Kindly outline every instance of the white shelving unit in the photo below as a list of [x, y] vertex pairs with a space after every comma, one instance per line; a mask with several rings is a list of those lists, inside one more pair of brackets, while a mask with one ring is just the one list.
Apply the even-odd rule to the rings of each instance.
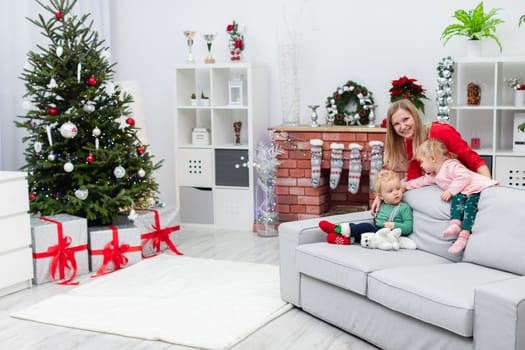
[[31, 286], [33, 275], [33, 262], [31, 244], [31, 232], [30, 221], [28, 211], [29, 207], [28, 202], [28, 187], [25, 173], [21, 172], [14, 172], [0, 171], [0, 208], [0, 267], [0, 297]]
[[[454, 78], [455, 105], [451, 105], [451, 122], [468, 142], [473, 138], [480, 138], [480, 149], [475, 150], [485, 158], [492, 171], [492, 176], [503, 185], [525, 188], [525, 152], [513, 150], [514, 130], [514, 118], [515, 114], [525, 113], [525, 107], [516, 107], [514, 103], [514, 90], [507, 85], [506, 79], [515, 77], [525, 79], [525, 57], [471, 57], [456, 59]], [[467, 84], [474, 82], [481, 86], [481, 100], [479, 105], [473, 106], [467, 104]]]
[[[176, 177], [177, 199], [181, 213], [181, 223], [207, 224], [216, 226], [252, 230], [254, 219], [254, 198], [255, 174], [250, 162], [258, 143], [267, 135], [268, 117], [267, 79], [264, 67], [252, 65], [248, 63], [226, 63], [222, 64], [188, 64], [175, 66], [175, 113]], [[237, 77], [243, 77], [242, 104], [230, 104], [229, 81]], [[209, 132], [209, 144], [192, 144], [192, 132], [194, 128], [206, 128]], [[209, 97], [209, 105], [191, 105], [190, 97], [194, 93], [198, 98], [203, 93]], [[235, 144], [235, 137], [233, 124], [239, 120], [242, 124], [239, 144]]]

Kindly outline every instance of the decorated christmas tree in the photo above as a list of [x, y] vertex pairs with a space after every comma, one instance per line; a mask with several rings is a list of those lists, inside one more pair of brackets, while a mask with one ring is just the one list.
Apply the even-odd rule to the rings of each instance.
[[28, 52], [28, 61], [21, 75], [27, 91], [23, 103], [27, 112], [16, 125], [27, 129], [28, 134], [23, 140], [27, 145], [24, 153], [27, 164], [21, 168], [28, 172], [30, 211], [44, 215], [67, 213], [87, 218], [90, 223], [105, 224], [111, 223], [123, 210], [150, 205], [157, 197], [158, 185], [153, 177], [154, 171], [160, 167], [161, 162], [154, 164], [147, 145], [143, 144], [137, 136], [138, 129], [131, 113], [132, 96], [120, 90], [119, 86], [113, 82], [115, 64], [110, 63], [108, 49], [92, 28], [93, 21], [88, 21], [90, 15], [74, 16], [71, 11], [78, 0], [50, 0], [48, 6], [36, 0], [47, 13], [29, 21], [41, 29], [42, 34], [49, 39], [48, 45], [37, 45], [37, 50]]

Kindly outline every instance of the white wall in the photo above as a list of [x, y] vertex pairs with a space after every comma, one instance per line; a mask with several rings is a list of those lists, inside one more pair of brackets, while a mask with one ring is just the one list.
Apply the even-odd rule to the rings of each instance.
[[[454, 38], [445, 47], [440, 40], [441, 31], [448, 25], [456, 21], [450, 17], [457, 8], [474, 8], [479, 1], [431, 1], [409, 0], [392, 1], [378, 0], [270, 0], [260, 1], [232, 0], [149, 0], [112, 0], [112, 45], [114, 58], [118, 63], [117, 70], [120, 80], [138, 79], [143, 87], [147, 130], [152, 152], [158, 158], [167, 160], [159, 175], [163, 200], [169, 203], [174, 201], [174, 171], [176, 164], [173, 151], [173, 127], [172, 74], [171, 65], [185, 62], [187, 49], [182, 30], [193, 29], [199, 32], [194, 45], [194, 57], [201, 62], [207, 53], [200, 32], [217, 32], [218, 36], [213, 46], [213, 54], [218, 61], [228, 60], [226, 25], [235, 19], [241, 26], [246, 26], [245, 61], [267, 65], [269, 74], [271, 125], [278, 125], [282, 123], [279, 89], [278, 58], [278, 44], [289, 42], [295, 34], [297, 47], [301, 113], [301, 123], [309, 123], [309, 103], [324, 106], [325, 98], [348, 80], [353, 80], [367, 87], [373, 92], [378, 108], [378, 120], [383, 120], [389, 101], [388, 91], [392, 80], [404, 75], [417, 79], [427, 89], [426, 120], [434, 119], [435, 112], [436, 64], [445, 56], [459, 57], [466, 53], [463, 40]], [[498, 16], [507, 22], [498, 27], [497, 33], [504, 48], [503, 55], [525, 55], [525, 27], [518, 28], [518, 17], [525, 12], [525, 6], [514, 0], [484, 1], [485, 9], [502, 8]], [[497, 45], [490, 40], [483, 43], [483, 55], [490, 56], [499, 55]], [[319, 110], [322, 123], [327, 113], [322, 106]]]
[[[433, 120], [435, 113], [436, 64], [445, 56], [459, 57], [466, 53], [462, 39], [454, 38], [444, 47], [440, 39], [441, 32], [447, 25], [456, 22], [450, 17], [457, 8], [475, 8], [479, 0], [447, 0], [437, 1], [403, 0], [394, 1], [378, 0], [251, 0], [111, 0], [111, 47], [118, 80], [137, 80], [140, 84], [150, 150], [157, 159], [165, 159], [165, 163], [159, 174], [163, 201], [175, 203], [173, 124], [174, 113], [172, 95], [173, 72], [172, 65], [185, 62], [187, 47], [182, 32], [191, 28], [199, 32], [194, 45], [194, 57], [201, 62], [207, 53], [201, 32], [217, 32], [218, 36], [213, 46], [213, 54], [219, 63], [228, 60], [226, 25], [234, 19], [247, 29], [245, 36], [246, 42], [245, 61], [267, 65], [270, 90], [269, 106], [271, 125], [282, 124], [278, 67], [278, 44], [289, 42], [295, 34], [297, 47], [301, 113], [301, 123], [309, 123], [309, 103], [324, 106], [325, 99], [340, 85], [351, 79], [373, 91], [378, 108], [378, 121], [384, 117], [389, 101], [388, 91], [392, 80], [404, 75], [417, 79], [427, 90], [427, 120]], [[502, 8], [498, 16], [506, 21], [496, 31], [504, 47], [503, 55], [525, 55], [525, 27], [518, 27], [518, 17], [525, 12], [525, 5], [515, 0], [485, 0], [485, 8]], [[500, 55], [494, 41], [485, 41], [483, 49], [485, 56]], [[326, 113], [322, 106], [318, 111], [323, 123]]]

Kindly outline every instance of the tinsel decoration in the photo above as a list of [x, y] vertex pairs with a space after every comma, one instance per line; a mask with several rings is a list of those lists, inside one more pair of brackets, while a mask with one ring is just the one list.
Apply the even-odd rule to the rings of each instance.
[[442, 59], [438, 64], [437, 69], [438, 73], [438, 77], [437, 81], [438, 85], [436, 89], [437, 115], [437, 120], [441, 123], [448, 123], [450, 119], [450, 110], [449, 106], [453, 101], [451, 84], [452, 86], [452, 75], [454, 71], [454, 65], [455, 63], [452, 58], [449, 56]]
[[282, 149], [272, 143], [259, 143], [254, 153], [253, 165], [257, 173], [257, 185], [256, 194], [262, 196], [256, 200], [256, 210], [255, 217], [256, 223], [264, 224], [264, 231], [258, 233], [266, 236], [275, 235], [276, 233], [269, 229], [268, 225], [275, 222], [278, 214], [275, 209], [276, 207], [274, 185], [276, 170], [281, 161], [277, 157], [283, 153]]

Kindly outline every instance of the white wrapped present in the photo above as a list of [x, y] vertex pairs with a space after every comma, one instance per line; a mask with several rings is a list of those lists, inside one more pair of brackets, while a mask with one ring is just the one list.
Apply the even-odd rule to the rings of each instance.
[[31, 223], [34, 275], [33, 283], [38, 284], [56, 280], [58, 284], [79, 284], [75, 277], [89, 272], [88, 257], [87, 230], [87, 219], [67, 214], [59, 214], [47, 217], [31, 216]]
[[130, 266], [138, 262], [142, 259], [142, 250], [140, 234], [138, 229], [133, 223], [122, 224], [88, 227], [89, 239], [89, 254], [91, 271], [96, 273], [94, 276], [102, 275], [117, 270], [126, 266]]
[[134, 222], [141, 234], [142, 244], [142, 251], [143, 257], [148, 257], [155, 256], [158, 252], [169, 249], [176, 254], [183, 255], [176, 247], [174, 243], [174, 239], [177, 232], [180, 228], [179, 224], [180, 220], [179, 214], [175, 207], [168, 206], [163, 207], [157, 207], [145, 209], [136, 209], [138, 215]]

